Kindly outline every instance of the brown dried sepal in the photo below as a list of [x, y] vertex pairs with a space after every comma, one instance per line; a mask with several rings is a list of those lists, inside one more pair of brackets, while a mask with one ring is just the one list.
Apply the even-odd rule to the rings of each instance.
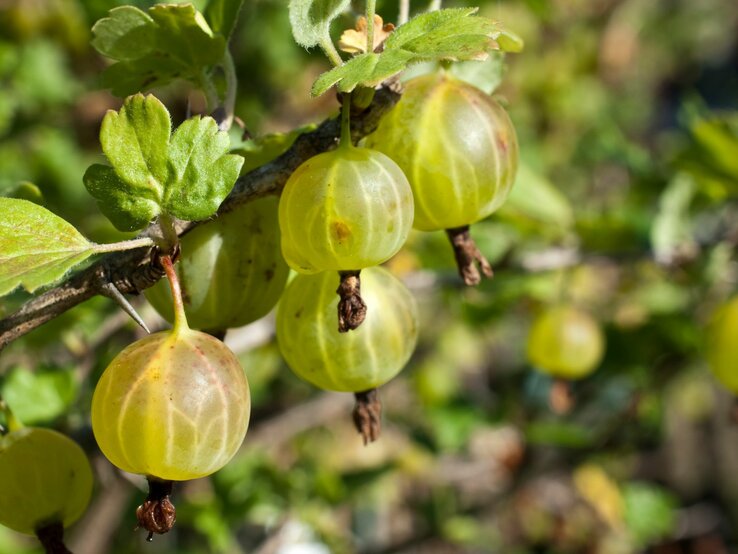
[[64, 529], [62, 522], [55, 522], [50, 524], [42, 526], [36, 530], [36, 535], [41, 543], [46, 554], [72, 554], [70, 550], [68, 550], [63, 541]]
[[154, 534], [163, 534], [169, 532], [174, 526], [176, 519], [176, 509], [170, 499], [173, 485], [173, 481], [163, 481], [152, 478], [148, 478], [149, 486], [149, 493], [143, 504], [137, 508], [136, 513], [139, 528], [142, 528], [148, 531], [147, 541], [152, 541]]
[[381, 431], [381, 417], [382, 407], [377, 388], [366, 391], [355, 393], [355, 398], [356, 402], [353, 412], [353, 418], [356, 429], [362, 437], [365, 447], [368, 443], [373, 442], [379, 438]]
[[457, 227], [459, 228], [446, 229], [447, 234], [452, 245], [459, 273], [466, 285], [473, 286], [480, 283], [483, 275], [490, 279], [493, 275], [493, 271], [488, 261], [481, 252], [470, 235], [469, 226]]
[[360, 271], [344, 271], [339, 273], [341, 281], [336, 292], [340, 298], [337, 309], [338, 317], [338, 331], [344, 333], [359, 327], [366, 317], [367, 307], [361, 296], [361, 292]]
[[[367, 49], [368, 35], [368, 29], [367, 18], [364, 16], [359, 16], [356, 22], [355, 29], [349, 29], [344, 31], [341, 36], [338, 43], [339, 49], [347, 53], [355, 55], [365, 53]], [[385, 24], [379, 15], [375, 13], [374, 20], [373, 52], [385, 41], [395, 28], [394, 24], [390, 23]]]

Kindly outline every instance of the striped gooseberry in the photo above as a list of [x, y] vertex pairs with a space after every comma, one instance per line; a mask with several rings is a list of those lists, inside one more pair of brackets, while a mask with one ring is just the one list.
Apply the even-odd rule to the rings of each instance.
[[[189, 326], [194, 329], [220, 331], [245, 325], [266, 315], [275, 305], [284, 288], [289, 270], [279, 251], [279, 230], [277, 222], [278, 198], [266, 197], [245, 204], [197, 227], [182, 238], [180, 259], [175, 266], [182, 290], [184, 306]], [[165, 280], [161, 280], [145, 292], [147, 299], [164, 318], [172, 323], [174, 316], [170, 288]]]
[[293, 279], [284, 292], [277, 311], [277, 340], [283, 356], [296, 375], [322, 389], [345, 392], [360, 392], [375, 388], [387, 382], [400, 372], [409, 359], [415, 347], [418, 329], [417, 314], [414, 298], [404, 285], [388, 271], [379, 266], [362, 270], [362, 296], [376, 308], [369, 311], [362, 326], [348, 334], [338, 332], [335, 321], [338, 299], [334, 293], [340, 279], [333, 271], [312, 275], [299, 275]]
[[307, 274], [330, 270], [338, 271], [357, 270], [379, 264], [393, 256], [403, 245], [410, 231], [413, 215], [412, 193], [407, 179], [396, 163], [380, 152], [352, 146], [349, 141], [343, 141], [335, 150], [316, 155], [305, 162], [294, 171], [285, 185], [279, 204], [279, 222], [283, 255], [289, 266], [298, 272]]
[[598, 322], [589, 314], [573, 306], [562, 305], [546, 309], [534, 322], [528, 338], [527, 353], [530, 363], [537, 369], [558, 379], [567, 380], [575, 380], [583, 378], [592, 373], [598, 366], [603, 358], [605, 347], [605, 338]]
[[91, 412], [93, 433], [102, 452], [114, 465], [127, 472], [146, 475], [150, 484], [149, 496], [137, 512], [139, 525], [149, 532], [149, 539], [155, 534], [170, 531], [175, 519], [174, 507], [169, 500], [172, 482], [204, 477], [220, 469], [235, 455], [246, 434], [250, 413], [250, 394], [244, 371], [235, 355], [224, 343], [208, 334], [188, 328], [176, 274], [169, 255], [160, 257], [171, 286], [176, 310], [173, 330], [155, 333], [133, 343], [116, 356], [103, 373], [93, 395]]
[[26, 427], [11, 425], [10, 432], [0, 438], [0, 524], [25, 534], [37, 534], [44, 543], [44, 535], [55, 528], [60, 540], [64, 528], [75, 522], [84, 512], [89, 502], [93, 485], [92, 471], [85, 453], [74, 441], [62, 434], [50, 429]]
[[486, 274], [491, 275], [491, 269], [468, 236], [468, 226], [492, 213], [504, 203], [514, 182], [518, 161], [518, 148], [515, 130], [505, 110], [487, 94], [473, 86], [443, 71], [411, 79], [407, 84], [402, 97], [395, 107], [383, 117], [376, 131], [366, 139], [366, 146], [383, 152], [399, 165], [409, 180], [414, 196], [414, 227], [423, 231], [447, 229], [454, 246], [462, 275], [468, 284], [475, 284], [481, 278], [473, 263], [478, 262]]

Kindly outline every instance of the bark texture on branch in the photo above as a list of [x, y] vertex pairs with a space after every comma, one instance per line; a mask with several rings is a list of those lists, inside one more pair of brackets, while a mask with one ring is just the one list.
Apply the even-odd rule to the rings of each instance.
[[[0, 321], [0, 350], [16, 339], [94, 296], [101, 294], [106, 283], [113, 283], [123, 294], [137, 294], [156, 283], [164, 274], [156, 262], [151, 248], [140, 248], [133, 250], [108, 254], [87, 268], [75, 274], [59, 285], [30, 300], [17, 311]], [[249, 172], [239, 178], [230, 194], [220, 207], [219, 213], [224, 213], [254, 199], [269, 195], [278, 195], [292, 172], [302, 163], [311, 157], [334, 147], [340, 134], [340, 118], [325, 121], [314, 130], [300, 136], [286, 152], [271, 162]], [[388, 87], [377, 91], [370, 106], [365, 110], [352, 116], [351, 124], [352, 136], [356, 140], [369, 134], [376, 129], [380, 118], [399, 100], [400, 94]], [[195, 227], [198, 223], [177, 221], [175, 227], [180, 236]], [[141, 236], [153, 236], [160, 233], [158, 225], [152, 224]]]

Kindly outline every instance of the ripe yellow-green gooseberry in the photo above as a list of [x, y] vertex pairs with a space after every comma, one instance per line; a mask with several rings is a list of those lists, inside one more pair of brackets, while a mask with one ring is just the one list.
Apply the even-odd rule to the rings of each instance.
[[577, 380], [589, 375], [599, 366], [605, 352], [605, 339], [599, 324], [590, 314], [572, 306], [562, 305], [547, 309], [534, 321], [528, 338], [527, 353], [529, 361], [535, 368], [556, 378], [564, 380]]
[[350, 333], [340, 333], [335, 324], [338, 299], [335, 293], [340, 278], [335, 272], [325, 272], [313, 275], [297, 275], [286, 288], [277, 310], [277, 338], [280, 349], [289, 366], [297, 376], [322, 389], [345, 392], [362, 392], [378, 387], [396, 376], [408, 361], [415, 347], [418, 331], [417, 310], [413, 296], [398, 279], [380, 266], [362, 270], [362, 295], [373, 308], [367, 312], [366, 319], [360, 327]]
[[397, 163], [408, 178], [414, 197], [414, 227], [423, 231], [446, 230], [453, 247], [460, 275], [467, 285], [479, 284], [482, 274], [492, 277], [492, 268], [470, 236], [469, 225], [489, 216], [504, 203], [514, 182], [518, 164], [518, 147], [515, 130], [506, 112], [495, 100], [479, 89], [452, 76], [444, 70], [412, 79], [407, 83], [402, 97], [394, 108], [382, 118], [377, 130], [365, 140], [365, 145], [384, 153]]
[[282, 253], [289, 266], [297, 272], [307, 274], [330, 270], [337, 271], [358, 270], [382, 263], [398, 252], [405, 242], [411, 228], [413, 216], [412, 192], [403, 172], [389, 157], [377, 151], [352, 146], [348, 140], [343, 140], [337, 149], [312, 157], [297, 168], [288, 179], [281, 196], [279, 207]]
[[[243, 370], [237, 358], [225, 344], [208, 334], [189, 329], [181, 301], [181, 295], [177, 286], [175, 297], [175, 323], [172, 330], [155, 333], [133, 343], [116, 356], [104, 372], [97, 385], [92, 399], [92, 424], [94, 435], [101, 450], [112, 463], [124, 471], [145, 475], [160, 481], [179, 481], [204, 477], [223, 467], [236, 453], [246, 434], [250, 412], [249, 387]], [[174, 270], [168, 257], [161, 257], [171, 283], [177, 283]]]
[[[175, 267], [179, 278], [188, 325], [193, 329], [220, 331], [248, 324], [266, 315], [276, 304], [284, 288], [289, 270], [280, 252], [280, 238], [277, 217], [279, 199], [275, 197], [266, 197], [245, 204], [193, 229], [181, 239], [181, 257]], [[174, 319], [171, 293], [167, 281], [163, 279], [145, 291], [146, 297], [160, 314], [171, 323]]]
[[425, 232], [467, 226], [491, 214], [504, 203], [514, 182], [518, 163], [518, 148], [515, 130], [505, 110], [488, 94], [444, 71], [413, 78], [407, 83], [401, 100], [381, 121], [377, 130], [365, 140], [366, 146], [383, 152], [398, 164], [410, 182], [415, 204], [414, 227]]
[[51, 429], [15, 426], [11, 426], [9, 433], [0, 437], [0, 524], [24, 534], [34, 535], [53, 525], [67, 527], [76, 521], [84, 512], [89, 502], [93, 485], [93, 474], [85, 453], [74, 441], [62, 434]]
[[710, 369], [717, 379], [729, 390], [734, 394], [738, 394], [738, 296], [735, 296], [716, 310], [708, 327], [706, 345], [706, 353]]

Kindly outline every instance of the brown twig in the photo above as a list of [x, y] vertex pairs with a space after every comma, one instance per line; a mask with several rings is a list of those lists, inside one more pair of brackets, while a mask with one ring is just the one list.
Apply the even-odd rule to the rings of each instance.
[[[73, 275], [61, 284], [28, 301], [16, 312], [0, 321], [0, 350], [16, 339], [90, 298], [102, 293], [105, 283], [112, 283], [122, 294], [137, 294], [156, 283], [164, 275], [155, 262], [151, 247], [143, 247], [138, 249], [108, 254], [87, 268]], [[301, 135], [287, 151], [274, 160], [241, 176], [228, 197], [220, 207], [219, 213], [224, 213], [256, 198], [279, 194], [291, 173], [304, 161], [335, 146], [336, 140], [340, 135], [340, 122], [337, 118], [325, 121], [313, 131]], [[387, 87], [377, 91], [370, 107], [352, 118], [351, 129], [354, 138], [359, 139], [375, 130], [380, 118], [399, 100], [400, 94]], [[174, 226], [180, 236], [195, 227], [198, 223], [177, 221]], [[152, 224], [141, 236], [156, 236], [161, 234], [158, 224]]]

